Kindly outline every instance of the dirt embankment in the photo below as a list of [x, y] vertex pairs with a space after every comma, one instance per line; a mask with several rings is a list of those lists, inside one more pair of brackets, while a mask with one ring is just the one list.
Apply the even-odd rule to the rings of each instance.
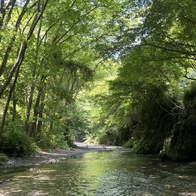
[[75, 158], [80, 155], [83, 154], [90, 152], [109, 151], [111, 151], [122, 148], [124, 147], [114, 146], [101, 145], [91, 144], [85, 144], [76, 142], [75, 145], [76, 143], [77, 148], [72, 148], [68, 150], [58, 149], [54, 149], [49, 152], [41, 151], [35, 155], [29, 157], [15, 158], [10, 158], [8, 162], [2, 166], [1, 167], [1, 168], [10, 167], [18, 167], [34, 165], [45, 164], [52, 164], [59, 161], [71, 158]]

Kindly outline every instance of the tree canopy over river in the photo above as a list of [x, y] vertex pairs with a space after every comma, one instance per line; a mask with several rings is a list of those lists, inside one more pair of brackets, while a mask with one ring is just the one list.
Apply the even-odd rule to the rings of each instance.
[[73, 140], [85, 138], [89, 141], [107, 144], [122, 145], [133, 148], [134, 152], [141, 154], [159, 154], [162, 160], [189, 161], [196, 160], [196, 114], [196, 75], [195, 71], [196, 49], [195, 40], [196, 28], [195, 1], [186, 0], [182, 1], [158, 0], [82, 0], [1, 0], [0, 9], [0, 151], [11, 155], [27, 155], [45, 148], [66, 148], [73, 144]]

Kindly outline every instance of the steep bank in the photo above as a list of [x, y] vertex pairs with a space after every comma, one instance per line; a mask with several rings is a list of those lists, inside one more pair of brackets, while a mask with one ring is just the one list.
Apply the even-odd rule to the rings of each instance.
[[179, 121], [175, 125], [171, 134], [170, 137], [165, 140], [165, 145], [163, 146], [163, 150], [161, 151], [160, 156], [162, 160], [183, 161], [196, 161], [196, 108], [196, 84], [195, 82], [191, 89], [186, 92], [185, 91], [183, 103], [184, 107], [184, 108], [179, 116]]

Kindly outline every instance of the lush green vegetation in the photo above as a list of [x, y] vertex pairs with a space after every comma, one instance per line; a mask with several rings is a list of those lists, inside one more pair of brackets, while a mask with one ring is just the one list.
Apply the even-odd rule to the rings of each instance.
[[0, 154], [0, 165], [2, 165], [8, 161], [9, 159], [8, 158], [5, 154], [1, 153]]
[[83, 118], [81, 108], [76, 105], [76, 98], [81, 89], [87, 86], [92, 79], [98, 65], [103, 62], [103, 58], [100, 53], [96, 48], [98, 44], [109, 38], [114, 31], [115, 25], [111, 21], [121, 10], [121, 4], [117, 1], [100, 1], [96, 2], [90, 1], [58, 1], [54, 0], [22, 1], [2, 1], [1, 2], [0, 29], [0, 74], [1, 78], [0, 83], [0, 96], [1, 100], [0, 117], [0, 146], [2, 151], [16, 155], [22, 155], [32, 153], [37, 149], [42, 148], [56, 148], [54, 147], [68, 148], [73, 142], [76, 131], [85, 129], [88, 120]]
[[159, 154], [163, 160], [187, 161], [196, 160], [194, 153], [196, 147], [195, 82], [195, 50], [196, 17], [195, 13], [196, 3], [186, 0], [182, 2], [178, 0], [174, 1], [122, 0], [76, 1], [60, 0], [6, 1], [2, 0], [0, 11], [0, 132], [0, 148], [2, 152], [14, 155], [26, 155], [34, 153], [41, 148], [67, 148], [72, 145], [75, 139], [81, 140], [85, 137], [88, 141], [132, 147], [135, 152], [147, 154], [152, 153]]

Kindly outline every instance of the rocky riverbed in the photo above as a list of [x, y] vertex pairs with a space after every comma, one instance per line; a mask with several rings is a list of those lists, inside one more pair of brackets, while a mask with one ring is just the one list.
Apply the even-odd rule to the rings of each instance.
[[2, 168], [11, 167], [18, 167], [34, 165], [45, 164], [52, 164], [59, 161], [72, 158], [75, 158], [82, 154], [90, 152], [110, 151], [111, 151], [122, 148], [124, 147], [114, 146], [101, 145], [91, 144], [86, 144], [77, 142], [75, 143], [77, 147], [78, 148], [71, 148], [67, 150], [59, 149], [53, 149], [47, 152], [45, 151], [41, 151], [35, 155], [29, 156], [30, 157], [13, 158], [9, 158], [9, 161], [0, 167]]

